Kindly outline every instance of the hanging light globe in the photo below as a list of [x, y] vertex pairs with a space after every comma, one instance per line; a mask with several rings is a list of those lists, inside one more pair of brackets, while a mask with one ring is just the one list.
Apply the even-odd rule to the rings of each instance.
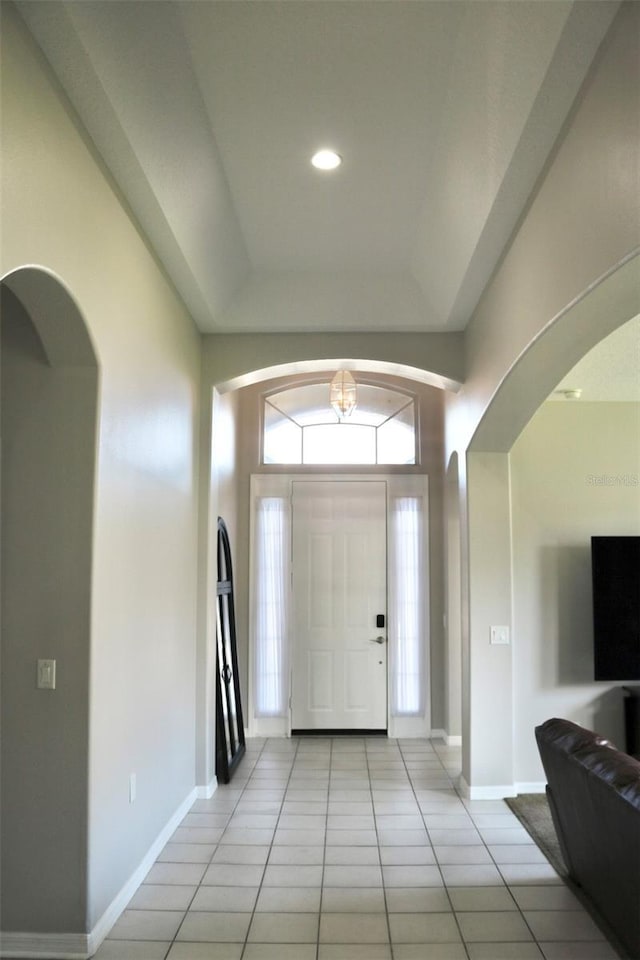
[[348, 416], [352, 413], [356, 406], [357, 401], [356, 388], [356, 382], [349, 371], [343, 370], [337, 372], [330, 383], [330, 404], [340, 419]]

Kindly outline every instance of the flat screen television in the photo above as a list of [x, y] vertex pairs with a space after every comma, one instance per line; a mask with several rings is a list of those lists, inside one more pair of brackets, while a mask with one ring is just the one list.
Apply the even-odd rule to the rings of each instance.
[[596, 680], [625, 681], [640, 680], [640, 536], [593, 536], [591, 540], [594, 639], [594, 675]]

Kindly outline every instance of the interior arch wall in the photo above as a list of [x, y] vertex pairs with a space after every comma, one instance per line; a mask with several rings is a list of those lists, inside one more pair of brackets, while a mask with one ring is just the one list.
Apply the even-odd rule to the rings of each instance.
[[598, 343], [637, 314], [640, 307], [640, 255], [633, 252], [622, 264], [596, 283], [542, 330], [508, 371], [493, 396], [469, 443], [469, 450], [508, 452], [534, 414], [564, 376]]
[[[472, 319], [465, 338], [467, 365], [465, 385], [458, 395], [448, 395], [446, 417], [446, 457], [457, 451], [461, 465], [462, 563], [467, 572], [463, 590], [462, 648], [471, 666], [463, 733], [463, 777], [472, 796], [502, 795], [517, 788], [513, 756], [521, 746], [514, 734], [518, 705], [513, 698], [512, 647], [492, 647], [489, 642], [490, 625], [513, 625], [512, 527], [509, 449], [544, 397], [589, 348], [640, 310], [640, 289], [637, 252], [640, 241], [638, 195], [640, 91], [637, 54], [640, 31], [640, 9], [637, 4], [623, 3], [574, 107], [572, 117], [514, 238]], [[491, 563], [484, 562], [490, 544]], [[519, 641], [512, 629], [512, 644]]]
[[[640, 308], [640, 292], [634, 276], [635, 260], [630, 260], [583, 298], [538, 336], [504, 379], [465, 454], [467, 523], [463, 530], [463, 550], [468, 570], [467, 618], [462, 625], [464, 661], [469, 663], [469, 678], [466, 735], [469, 743], [464, 777], [471, 793], [497, 795], [540, 789], [544, 783], [541, 768], [532, 750], [533, 727], [523, 717], [546, 720], [545, 707], [515, 696], [515, 678], [523, 658], [515, 658], [523, 635], [531, 632], [523, 619], [538, 588], [539, 569], [523, 583], [523, 565], [516, 562], [514, 539], [521, 535], [522, 524], [514, 528], [512, 451], [522, 435], [527, 435], [535, 401], [539, 409], [553, 388], [581, 357], [579, 331], [584, 331], [584, 339], [590, 347], [597, 335], [597, 318], [605, 317], [598, 340], [605, 337], [611, 328], [629, 320]], [[591, 712], [567, 685], [566, 696], [546, 697], [547, 708], [590, 724]], [[512, 638], [509, 646], [491, 646], [489, 640], [492, 625], [508, 625]], [[556, 645], [570, 642], [569, 635], [554, 639], [540, 630], [536, 640], [538, 646], [549, 644], [548, 656], [562, 654]], [[638, 449], [637, 430], [628, 437], [630, 450]], [[589, 645], [588, 630], [579, 647], [583, 656]], [[598, 518], [592, 517], [591, 529], [601, 532]], [[563, 448], [569, 447], [576, 434], [566, 436]], [[591, 456], [597, 457], [599, 447], [595, 437]], [[608, 735], [613, 736], [610, 719], [605, 720]], [[552, 458], [554, 449], [550, 443], [545, 454]], [[527, 389], [517, 390], [520, 383], [526, 383]], [[556, 496], [563, 496], [558, 483]]]
[[[88, 772], [89, 683], [93, 530], [98, 370], [83, 320], [64, 287], [47, 272], [28, 268], [9, 275], [0, 287], [2, 326], [1, 348], [2, 522], [2, 911], [4, 929], [61, 932], [85, 928], [87, 905]], [[57, 665], [56, 690], [36, 689], [37, 660], [54, 659]]]
[[72, 296], [58, 276], [42, 266], [23, 266], [8, 273], [3, 280], [4, 287], [12, 291], [21, 303], [35, 325], [49, 364], [53, 367], [67, 367], [96, 366], [97, 362], [94, 346], [86, 324]]
[[[540, 338], [557, 326], [556, 336], [561, 338], [576, 309], [587, 308], [593, 294], [603, 291], [602, 310], [582, 326], [578, 324], [572, 329], [573, 347], [565, 345], [557, 366], [553, 351], [561, 344], [545, 338], [543, 353], [531, 353], [529, 363], [540, 357], [550, 366], [553, 382], [604, 336], [638, 312], [640, 227], [638, 170], [640, 166], [640, 75], [637, 52], [640, 41], [640, 5], [623, 2], [573, 108], [572, 116], [494, 278], [485, 291], [465, 333], [465, 370], [463, 390], [449, 397], [447, 412], [447, 453], [467, 451], [478, 432], [474, 449], [508, 450], [526, 421], [526, 410], [531, 415], [543, 397], [546, 384], [518, 385], [526, 403], [516, 397], [512, 407], [513, 423], [500, 429], [504, 440], [499, 443], [490, 436], [497, 427], [487, 415], [509, 375]], [[623, 299], [631, 299], [637, 306], [622, 306]], [[619, 295], [622, 309], [615, 309]]]
[[230, 388], [242, 387], [275, 377], [328, 369], [339, 364], [353, 370], [370, 370], [402, 377], [445, 389], [457, 391], [463, 381], [464, 367], [463, 335], [459, 332], [418, 334], [404, 333], [383, 334], [379, 333], [355, 334], [328, 332], [324, 334], [268, 334], [208, 335], [203, 338], [203, 364], [204, 378], [222, 392]]

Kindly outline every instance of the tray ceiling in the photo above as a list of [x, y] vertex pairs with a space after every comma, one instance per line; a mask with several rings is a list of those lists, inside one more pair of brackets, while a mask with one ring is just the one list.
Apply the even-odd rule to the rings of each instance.
[[[16, 3], [111, 174], [202, 332], [443, 331], [464, 329], [523, 212], [618, 6], [617, 2], [441, 2], [292, 0], [288, 2], [156, 2], [152, 1], [33, 2]], [[313, 151], [331, 145], [344, 159], [334, 173], [318, 173], [309, 163]]]

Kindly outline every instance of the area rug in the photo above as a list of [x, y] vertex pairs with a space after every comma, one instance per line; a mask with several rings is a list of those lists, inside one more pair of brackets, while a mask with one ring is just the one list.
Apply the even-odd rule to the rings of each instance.
[[558, 873], [589, 913], [622, 960], [631, 960], [614, 932], [584, 890], [569, 877], [555, 829], [547, 799], [545, 794], [523, 794], [513, 798], [504, 798], [507, 804]]
[[561, 851], [547, 799], [546, 794], [521, 794], [512, 799], [507, 797], [505, 801], [559, 874], [565, 879], [567, 875], [567, 869]]

